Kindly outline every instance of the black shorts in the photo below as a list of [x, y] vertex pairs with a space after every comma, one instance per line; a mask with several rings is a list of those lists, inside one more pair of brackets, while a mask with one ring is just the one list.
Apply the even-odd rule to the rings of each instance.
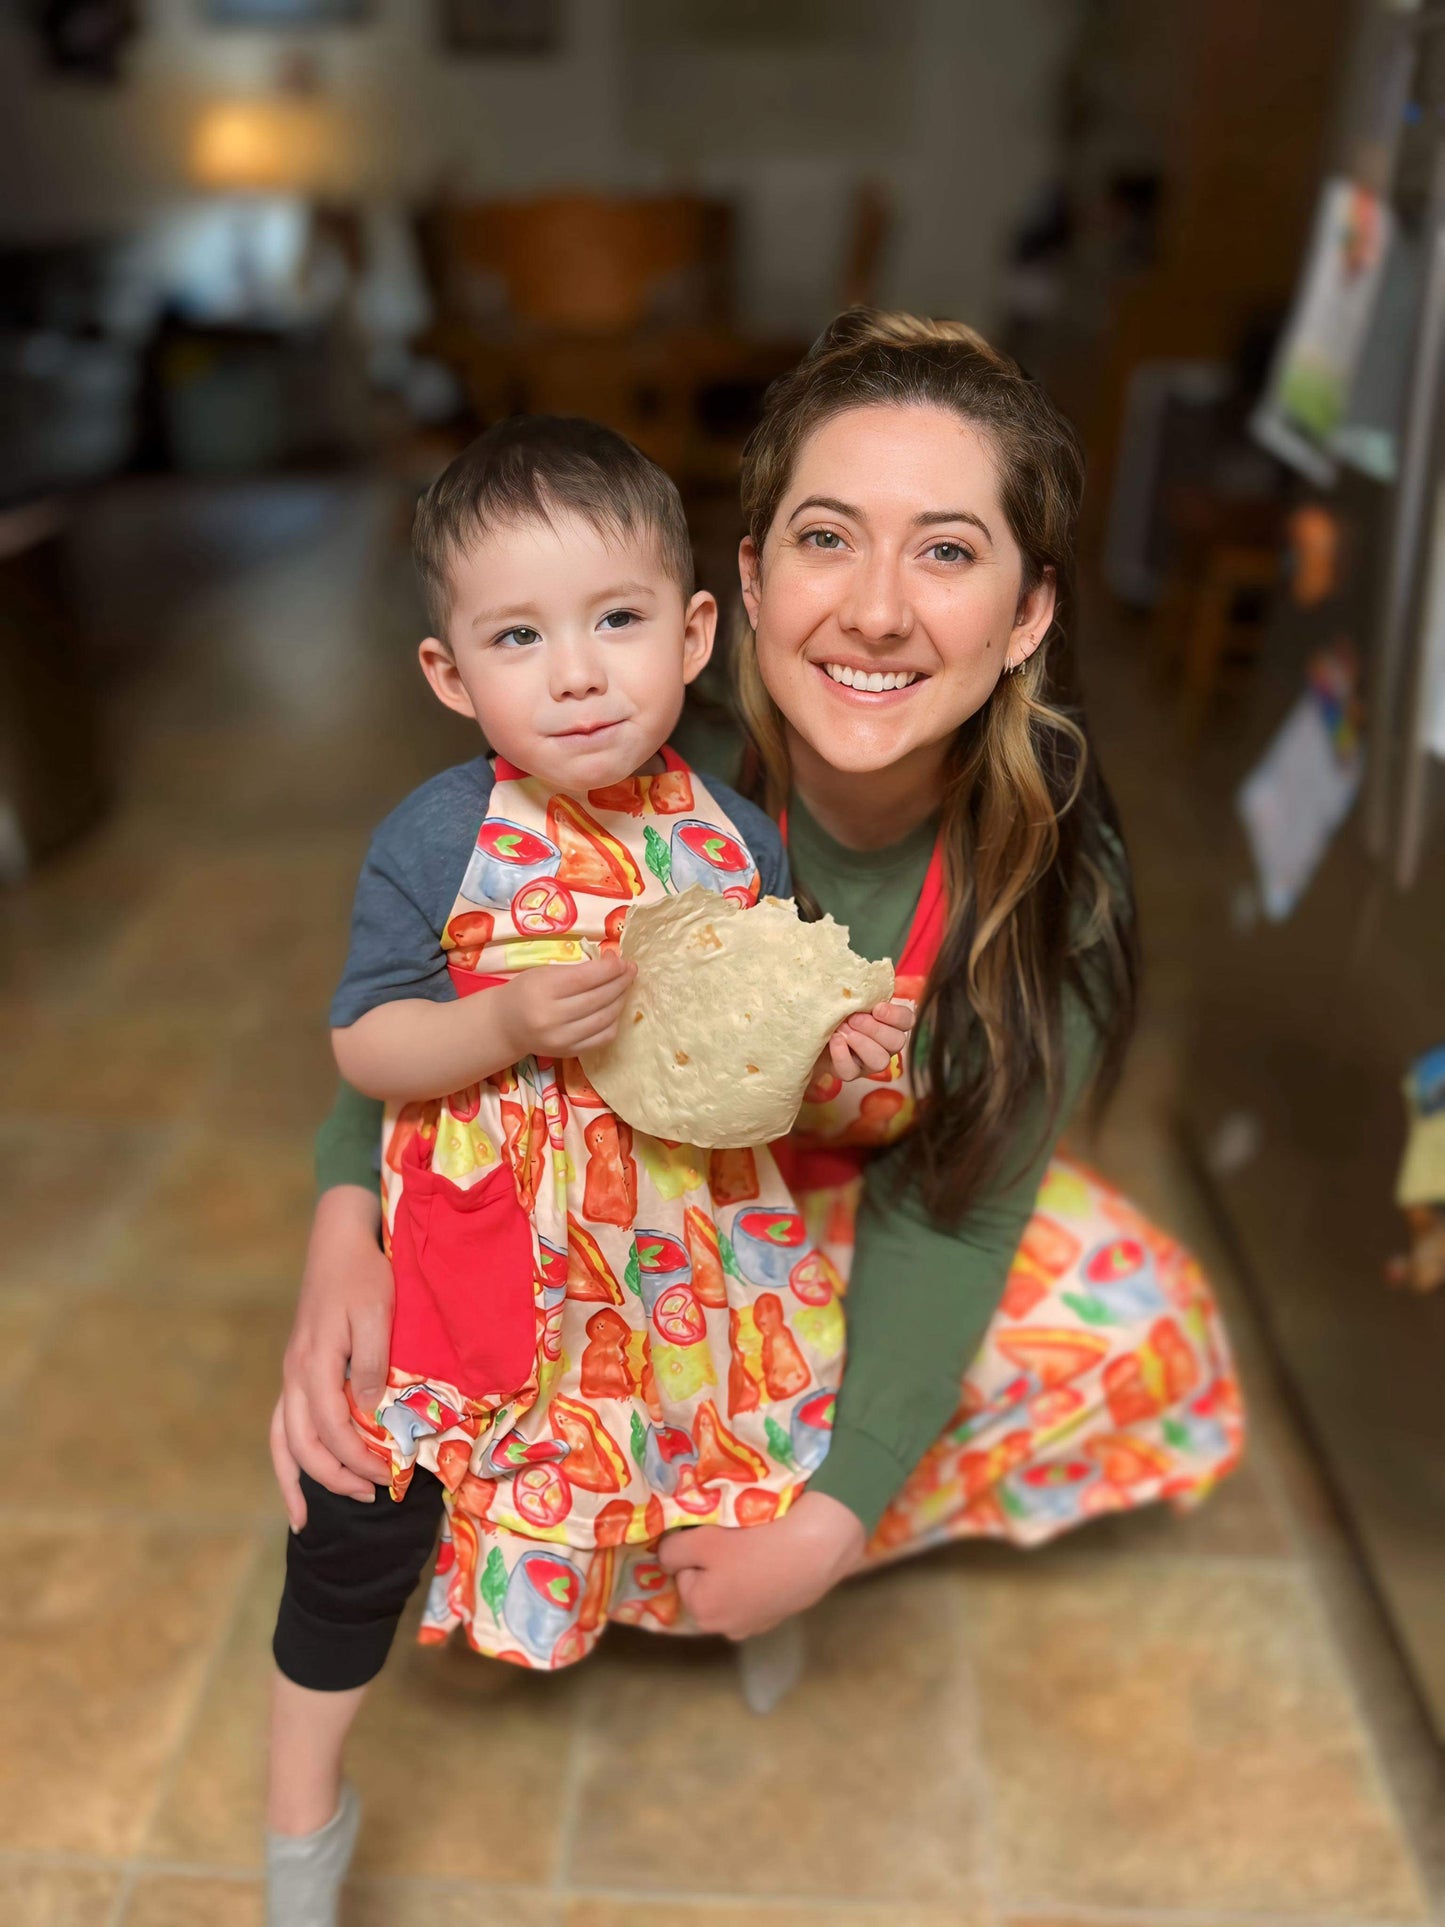
[[342, 1691], [368, 1683], [384, 1666], [401, 1616], [435, 1544], [443, 1508], [443, 1487], [433, 1475], [418, 1466], [403, 1499], [397, 1502], [379, 1485], [372, 1503], [333, 1494], [302, 1472], [301, 1485], [307, 1508], [307, 1524], [288, 1538], [286, 1575], [273, 1642], [273, 1654], [280, 1671], [294, 1683], [318, 1691]]

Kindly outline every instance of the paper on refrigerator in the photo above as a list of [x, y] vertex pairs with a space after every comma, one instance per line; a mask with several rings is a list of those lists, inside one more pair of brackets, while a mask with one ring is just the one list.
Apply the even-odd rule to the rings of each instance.
[[1357, 668], [1351, 650], [1338, 646], [1320, 653], [1311, 665], [1309, 683], [1237, 795], [1237, 807], [1249, 839], [1265, 913], [1273, 922], [1287, 919], [1302, 896], [1359, 791], [1362, 759], [1358, 730]]
[[1335, 480], [1334, 439], [1345, 423], [1356, 372], [1372, 315], [1394, 222], [1390, 207], [1380, 196], [1344, 177], [1334, 177], [1324, 184], [1300, 289], [1260, 403], [1250, 424], [1256, 437], [1268, 449], [1322, 487]]

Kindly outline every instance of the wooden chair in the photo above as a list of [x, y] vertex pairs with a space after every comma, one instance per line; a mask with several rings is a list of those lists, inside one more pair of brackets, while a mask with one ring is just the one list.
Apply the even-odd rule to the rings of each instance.
[[1278, 500], [1252, 497], [1232, 499], [1199, 484], [1174, 489], [1167, 503], [1170, 561], [1164, 591], [1153, 621], [1153, 654], [1160, 674], [1178, 682], [1177, 713], [1181, 736], [1189, 745], [1197, 741], [1229, 673], [1251, 666], [1258, 654], [1281, 569], [1284, 512]]

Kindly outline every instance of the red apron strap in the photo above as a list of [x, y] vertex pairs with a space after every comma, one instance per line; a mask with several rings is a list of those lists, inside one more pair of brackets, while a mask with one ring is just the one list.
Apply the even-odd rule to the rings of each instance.
[[936, 841], [924, 879], [919, 901], [897, 969], [897, 976], [926, 979], [940, 950], [946, 925], [946, 910], [942, 840]]
[[[896, 976], [926, 979], [941, 947], [946, 924], [945, 878], [941, 838], [936, 840], [925, 875], [919, 899], [897, 968]], [[788, 835], [786, 806], [780, 813], [778, 821], [780, 835], [786, 850]]]

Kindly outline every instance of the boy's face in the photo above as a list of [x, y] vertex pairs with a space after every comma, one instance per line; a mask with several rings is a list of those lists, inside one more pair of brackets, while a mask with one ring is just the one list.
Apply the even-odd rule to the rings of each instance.
[[454, 558], [450, 569], [451, 606], [445, 639], [427, 638], [420, 646], [421, 667], [442, 703], [476, 720], [494, 752], [552, 786], [582, 793], [644, 770], [668, 738], [680, 714], [685, 689], [711, 656], [717, 613], [715, 598], [701, 591], [687, 602], [662, 568], [651, 535], [611, 541], [580, 516], [558, 510], [550, 523], [531, 520], [495, 529]]

